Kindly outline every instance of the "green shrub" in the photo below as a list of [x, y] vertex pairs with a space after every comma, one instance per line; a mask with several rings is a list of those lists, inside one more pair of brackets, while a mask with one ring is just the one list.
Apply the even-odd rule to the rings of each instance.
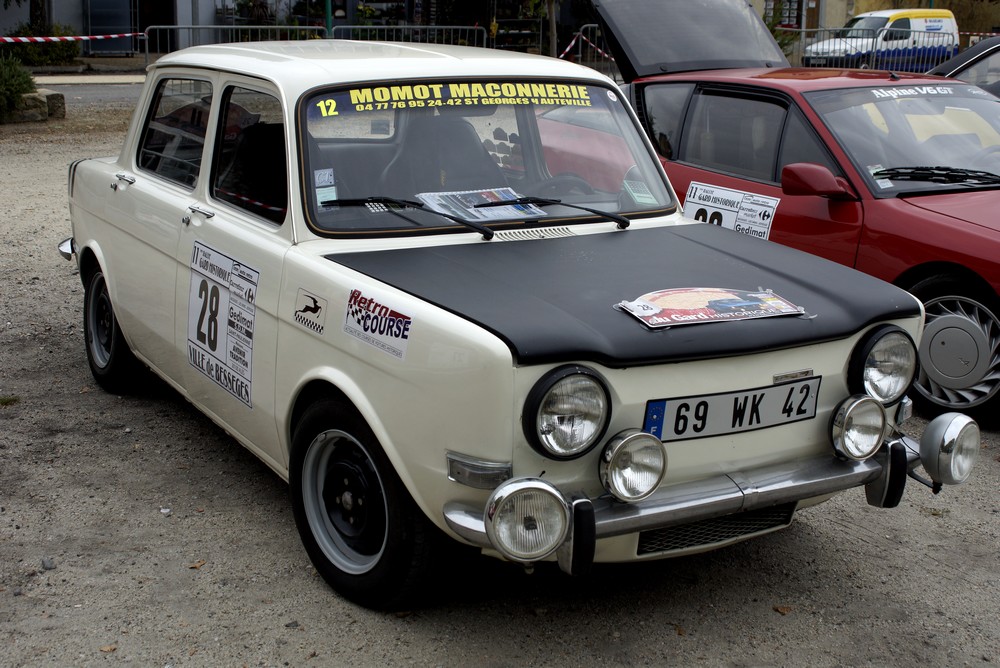
[[0, 120], [6, 119], [16, 107], [23, 94], [34, 92], [36, 88], [30, 72], [23, 66], [17, 58], [6, 54], [0, 54]]
[[[65, 42], [28, 43], [3, 44], [0, 48], [0, 54], [6, 53], [16, 56], [24, 66], [49, 66], [72, 65], [80, 53], [79, 41]], [[71, 26], [59, 25], [48, 26], [43, 35], [37, 35], [28, 23], [21, 23], [8, 36], [19, 37], [42, 36], [70, 36], [75, 34], [75, 30]]]

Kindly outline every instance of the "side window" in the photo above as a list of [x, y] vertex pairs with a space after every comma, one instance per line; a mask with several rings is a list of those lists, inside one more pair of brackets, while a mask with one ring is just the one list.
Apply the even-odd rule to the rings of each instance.
[[778, 176], [780, 180], [780, 169], [789, 164], [802, 162], [815, 163], [825, 166], [836, 175], [842, 175], [841, 171], [829, 154], [822, 142], [816, 137], [815, 133], [803, 118], [801, 112], [794, 108], [789, 114], [782, 140], [778, 164]]
[[674, 160], [677, 156], [678, 142], [684, 109], [693, 88], [694, 84], [676, 84], [674, 85], [651, 85], [644, 89], [644, 110], [653, 143], [662, 157]]
[[194, 188], [199, 175], [209, 114], [212, 102], [212, 88], [210, 82], [182, 79], [165, 79], [158, 84], [139, 146], [137, 160], [139, 168], [186, 187]]
[[910, 35], [911, 25], [909, 18], [902, 18], [894, 21], [890, 24], [888, 29], [885, 33], [884, 38], [885, 41], [895, 41], [908, 39]]
[[775, 171], [781, 128], [786, 112], [783, 106], [772, 101], [707, 92], [696, 93], [683, 140], [681, 160], [710, 169], [767, 181], [775, 181]]
[[212, 196], [278, 224], [284, 221], [288, 200], [288, 176], [285, 138], [282, 108], [278, 99], [269, 94], [237, 86], [230, 86], [223, 92], [211, 184]]
[[1000, 80], [1000, 52], [994, 52], [958, 74], [958, 78], [969, 83], [981, 86], [984, 86]]

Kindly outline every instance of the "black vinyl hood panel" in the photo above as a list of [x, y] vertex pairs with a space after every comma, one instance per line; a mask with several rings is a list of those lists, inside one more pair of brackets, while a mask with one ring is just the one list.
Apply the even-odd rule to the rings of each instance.
[[665, 73], [739, 68], [788, 67], [789, 63], [771, 33], [747, 0], [591, 0], [602, 30], [625, 82], [629, 83], [637, 78]]
[[[920, 316], [919, 304], [911, 295], [889, 284], [837, 264], [797, 251], [705, 223], [526, 241], [495, 241], [471, 244], [328, 255], [329, 259], [466, 318], [496, 335], [509, 346], [516, 365], [589, 361], [613, 368], [729, 356], [782, 349], [847, 337], [880, 320]], [[653, 330], [615, 305], [659, 289], [701, 287], [755, 291], [762, 287], [806, 310], [806, 317], [794, 315], [749, 320], [692, 324]]]

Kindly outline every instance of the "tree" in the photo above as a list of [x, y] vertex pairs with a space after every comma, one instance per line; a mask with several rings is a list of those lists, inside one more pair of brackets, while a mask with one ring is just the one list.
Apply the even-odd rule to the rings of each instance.
[[[29, 4], [29, 24], [35, 34], [45, 34], [49, 25], [46, 0], [28, 0]], [[3, 0], [3, 9], [9, 9], [12, 4], [22, 6], [25, 0]]]

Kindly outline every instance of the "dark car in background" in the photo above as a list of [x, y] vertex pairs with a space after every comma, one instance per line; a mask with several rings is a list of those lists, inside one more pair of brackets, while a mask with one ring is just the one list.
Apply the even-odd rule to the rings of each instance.
[[927, 73], [955, 78], [981, 87], [995, 95], [1000, 94], [1000, 36], [980, 40], [959, 54], [931, 70]]
[[661, 159], [688, 216], [814, 253], [892, 282], [918, 296], [926, 307], [926, 328], [919, 351], [921, 366], [912, 394], [919, 407], [930, 413], [952, 410], [982, 412], [1000, 397], [1000, 226], [994, 213], [1000, 206], [1000, 100], [976, 86], [938, 77], [877, 71], [789, 67], [777, 44], [749, 4], [727, 0], [707, 0], [694, 4], [658, 0], [600, 0], [594, 2], [632, 102]]

